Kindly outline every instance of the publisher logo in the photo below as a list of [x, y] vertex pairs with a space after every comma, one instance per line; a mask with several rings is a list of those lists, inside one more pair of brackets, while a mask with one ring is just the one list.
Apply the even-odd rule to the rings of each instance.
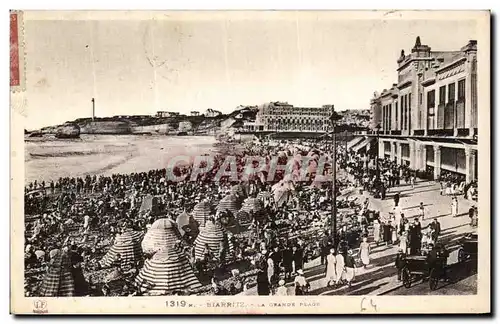
[[47, 302], [43, 300], [35, 300], [34, 303], [34, 307], [33, 312], [35, 313], [44, 314], [42, 313], [47, 313]]

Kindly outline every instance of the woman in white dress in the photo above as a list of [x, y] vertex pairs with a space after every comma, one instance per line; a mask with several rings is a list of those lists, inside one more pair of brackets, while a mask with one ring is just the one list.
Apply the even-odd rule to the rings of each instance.
[[406, 229], [400, 237], [399, 244], [399, 248], [404, 252], [402, 253], [407, 254], [407, 249], [408, 235], [408, 231], [407, 233]]
[[370, 255], [369, 257], [370, 251], [370, 245], [367, 241], [367, 237], [363, 237], [363, 240], [361, 244], [360, 245], [360, 257], [363, 264], [365, 268], [370, 264]]
[[325, 278], [326, 282], [326, 286], [329, 287], [333, 281], [333, 283], [336, 283], [337, 279], [336, 272], [336, 260], [335, 251], [332, 247], [332, 249], [330, 249], [330, 254], [327, 255], [327, 259], [326, 274]]
[[376, 245], [378, 245], [380, 240], [380, 224], [378, 220], [375, 220], [373, 226], [373, 231], [374, 241]]
[[458, 215], [458, 201], [456, 197], [453, 197], [452, 200], [451, 207], [451, 211], [452, 217], [457, 217]]
[[345, 270], [345, 264], [343, 255], [341, 253], [337, 253], [335, 257], [336, 261], [335, 270], [336, 268], [336, 285], [340, 284], [340, 282], [345, 276], [344, 272]]

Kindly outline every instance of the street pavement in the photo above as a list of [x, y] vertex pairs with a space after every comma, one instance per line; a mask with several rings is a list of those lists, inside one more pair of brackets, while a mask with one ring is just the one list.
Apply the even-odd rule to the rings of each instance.
[[[468, 209], [476, 203], [465, 199], [458, 195], [459, 209], [458, 217], [451, 217], [451, 196], [440, 196], [439, 184], [433, 181], [418, 181], [414, 188], [404, 184], [390, 190], [384, 200], [374, 198], [365, 193], [356, 195], [363, 200], [368, 196], [370, 201], [369, 209], [387, 212], [392, 211], [394, 206], [393, 195], [398, 191], [400, 195], [400, 204], [406, 217], [412, 219], [418, 215], [418, 207], [422, 201], [425, 207], [425, 219], [421, 221], [423, 228], [436, 217], [441, 224], [441, 232], [439, 241], [445, 244], [449, 251], [448, 265], [453, 268], [458, 261], [459, 240], [467, 233], [475, 231], [469, 225]], [[420, 294], [424, 291], [430, 290], [428, 284], [422, 284], [405, 292], [405, 288], [400, 288], [402, 284], [397, 278], [397, 273], [394, 263], [398, 249], [397, 245], [382, 245], [376, 246], [372, 245], [371, 264], [366, 268], [357, 268], [355, 279], [350, 287], [345, 286], [337, 288], [326, 287], [325, 274], [325, 266], [320, 264], [321, 259], [317, 258], [305, 264], [304, 271], [306, 278], [311, 286], [310, 295], [380, 295], [396, 291], [400, 294]], [[432, 294], [446, 294], [453, 290], [460, 290], [460, 287], [464, 287], [464, 291], [472, 291], [464, 284], [460, 285], [456, 284], [452, 285], [447, 283], [449, 288], [435, 290]], [[257, 295], [256, 287], [253, 287], [243, 293], [247, 295]], [[293, 282], [287, 284], [289, 296], [294, 294]], [[467, 276], [461, 279], [468, 283]], [[369, 236], [369, 242], [373, 242], [373, 238]]]

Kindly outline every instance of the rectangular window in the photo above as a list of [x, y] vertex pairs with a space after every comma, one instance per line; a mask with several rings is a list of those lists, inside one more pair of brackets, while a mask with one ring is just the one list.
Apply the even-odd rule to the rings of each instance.
[[427, 106], [429, 116], [434, 114], [435, 100], [435, 90], [433, 90], [428, 92], [427, 93]]
[[465, 79], [461, 79], [463, 80], [458, 81], [458, 99], [465, 99]]
[[412, 107], [411, 102], [412, 95], [410, 92], [408, 95], [408, 119], [407, 117], [408, 121], [408, 128], [406, 129], [411, 130], [411, 105]]
[[423, 94], [421, 93], [419, 93], [419, 105], [422, 105]]
[[448, 102], [451, 102], [455, 100], [455, 83], [450, 83], [448, 86]]
[[439, 89], [439, 103], [440, 105], [444, 105], [446, 101], [446, 86], [441, 86]]
[[398, 127], [398, 103], [397, 101], [394, 103], [395, 107], [395, 126], [397, 130]]

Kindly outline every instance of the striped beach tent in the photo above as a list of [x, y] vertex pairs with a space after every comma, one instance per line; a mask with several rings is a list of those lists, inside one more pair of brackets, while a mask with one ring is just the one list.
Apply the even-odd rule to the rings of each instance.
[[204, 226], [206, 222], [209, 218], [211, 213], [211, 204], [205, 201], [202, 201], [197, 204], [194, 207], [192, 214], [194, 218], [199, 224], [200, 226]]
[[233, 252], [234, 248], [232, 242], [228, 239], [227, 234], [225, 230], [219, 222], [208, 221], [205, 226], [200, 228], [200, 232], [197, 237], [194, 243], [195, 249], [195, 259], [203, 259], [205, 250], [205, 246], [208, 245], [209, 249], [214, 255], [218, 256], [223, 246], [226, 250], [226, 256]]
[[121, 234], [117, 234], [113, 245], [108, 251], [105, 256], [101, 259], [100, 263], [102, 267], [110, 267], [120, 262], [121, 268], [130, 268], [135, 266], [136, 262], [142, 258], [142, 253], [140, 243], [140, 238], [142, 237], [142, 233], [130, 230], [126, 230]]
[[38, 295], [42, 297], [70, 297], [75, 295], [75, 288], [74, 279], [71, 270], [71, 261], [68, 254], [61, 251], [58, 251], [53, 257], [50, 263], [46, 274], [39, 289]]
[[144, 253], [148, 254], [152, 254], [160, 250], [164, 249], [168, 249], [173, 247], [181, 240], [181, 236], [177, 227], [177, 225], [172, 219], [163, 218], [155, 221], [149, 229], [143, 239], [142, 244], [142, 249]]
[[251, 198], [247, 198], [243, 203], [241, 210], [246, 212], [250, 214], [251, 210], [254, 214], [255, 213], [261, 212], [264, 208], [262, 203], [259, 199], [250, 197]]
[[230, 194], [221, 199], [217, 207], [217, 212], [230, 211], [234, 216], [238, 212], [240, 208], [240, 204], [235, 196], [231, 194]]
[[141, 270], [136, 278], [136, 282], [139, 287], [150, 288], [147, 293], [158, 295], [166, 294], [178, 290], [183, 290], [196, 289], [202, 286], [199, 280], [195, 275], [194, 271], [185, 254], [178, 249], [168, 249], [160, 251], [154, 255], [152, 259], [146, 260], [144, 266]]

